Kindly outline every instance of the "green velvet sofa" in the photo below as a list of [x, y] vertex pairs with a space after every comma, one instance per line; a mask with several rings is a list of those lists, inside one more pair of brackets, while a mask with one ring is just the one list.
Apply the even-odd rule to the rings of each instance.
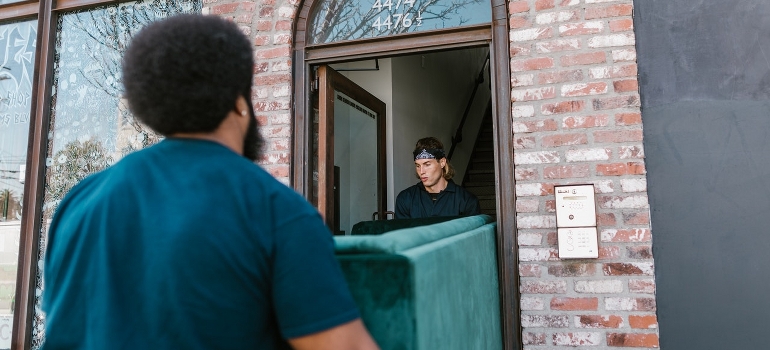
[[396, 230], [376, 235], [334, 236], [336, 254], [352, 293], [360, 309], [363, 321], [382, 350], [476, 350], [494, 350], [502, 348], [495, 235], [495, 225], [486, 214], [427, 225]]

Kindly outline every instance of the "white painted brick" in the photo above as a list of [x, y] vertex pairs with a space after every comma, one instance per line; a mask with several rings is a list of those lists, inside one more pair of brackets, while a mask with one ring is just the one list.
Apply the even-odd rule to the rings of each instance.
[[629, 280], [629, 292], [643, 293], [650, 294], [654, 294], [656, 290], [656, 285], [654, 279], [639, 279], [637, 280]]
[[523, 184], [516, 184], [515, 187], [516, 197], [536, 196], [541, 196], [547, 193], [544, 189], [543, 184], [537, 183], [525, 183]]
[[521, 89], [516, 89], [512, 90], [511, 95], [512, 100], [517, 101], [521, 101], [542, 100], [550, 97], [550, 95], [554, 95], [555, 91], [554, 87], [537, 87], [539, 88]]
[[527, 233], [521, 234], [521, 232], [518, 236], [518, 244], [521, 246], [538, 246], [542, 244], [542, 236], [541, 234], [533, 233]]
[[647, 192], [647, 186], [646, 179], [642, 178], [637, 179], [624, 179], [620, 180], [621, 188], [623, 192]]
[[540, 120], [536, 121], [527, 123], [523, 122], [513, 122], [512, 129], [514, 133], [529, 133], [537, 131], [545, 127], [548, 121], [544, 120]]
[[558, 253], [555, 249], [543, 248], [520, 248], [518, 256], [520, 262], [545, 261], [555, 261], [559, 259], [557, 259]]
[[568, 333], [556, 333], [553, 337], [555, 345], [560, 346], [580, 347], [585, 346], [596, 346], [601, 344], [603, 338], [601, 334], [596, 332], [572, 332]]
[[569, 316], [565, 315], [522, 315], [521, 320], [521, 326], [525, 328], [565, 328], [569, 327]]
[[291, 69], [291, 61], [286, 60], [288, 61], [284, 61], [278, 62], [273, 64], [272, 69], [273, 72], [277, 72], [288, 71]]
[[571, 24], [560, 25], [558, 30], [561, 33], [576, 29], [583, 29], [587, 30], [594, 29], [592, 30], [603, 31], [605, 24], [601, 21], [591, 21], [591, 22], [569, 23]]
[[605, 298], [604, 303], [605, 301], [605, 310], [620, 311], [634, 311], [637, 307], [637, 299], [633, 298]]
[[286, 18], [294, 18], [294, 11], [295, 11], [293, 7], [283, 6], [279, 8], [277, 12], [279, 17]]
[[555, 215], [549, 215], [547, 216], [517, 216], [517, 225], [518, 229], [532, 229], [555, 228], [556, 226], [556, 219]]
[[540, 41], [535, 44], [538, 51], [544, 53], [548, 53], [552, 52], [552, 47], [559, 47], [575, 49], [576, 50], [580, 48], [580, 41], [577, 39], [560, 39], [550, 42], [544, 42]]
[[623, 293], [623, 282], [619, 280], [592, 280], [590, 281], [575, 281], [575, 291], [578, 293], [607, 294], [612, 293]]
[[530, 86], [534, 85], [534, 74], [523, 74], [519, 75], [514, 75], [511, 79], [513, 88], [514, 87]]
[[522, 310], [526, 311], [545, 310], [545, 304], [543, 298], [531, 297], [521, 297], [520, 305]]
[[538, 212], [539, 208], [539, 200], [535, 199], [525, 199], [517, 198], [516, 201], [516, 211], [520, 213], [527, 213]]
[[561, 160], [559, 156], [558, 152], [553, 152], [544, 151], [540, 152], [516, 152], [514, 155], [514, 164], [518, 165], [529, 164], [546, 164], [559, 163]]
[[534, 106], [530, 105], [518, 105], [518, 104], [512, 108], [512, 114], [514, 118], [524, 118], [533, 117], [535, 113], [535, 111]]
[[626, 66], [605, 66], [603, 67], [597, 67], [589, 69], [589, 77], [596, 79], [607, 79], [622, 75], [623, 75]]
[[521, 30], [515, 31], [511, 31], [510, 36], [511, 41], [515, 42], [519, 42], [535, 40], [541, 37], [549, 29], [546, 27], [542, 27], [540, 28], [532, 28]]
[[621, 46], [631, 46], [635, 45], [635, 38], [633, 34], [629, 33], [625, 33], [623, 34], [617, 34], [593, 37], [588, 40], [588, 46], [592, 48], [614, 47]]
[[290, 93], [290, 91], [289, 86], [281, 86], [273, 88], [273, 96], [276, 97], [288, 97]]
[[273, 125], [290, 125], [291, 123], [291, 115], [288, 113], [281, 113], [279, 114], [275, 114], [270, 116], [270, 124]]
[[593, 161], [608, 160], [610, 157], [611, 151], [604, 148], [596, 148], [592, 149], [585, 149], [569, 150], [565, 153], [565, 157], [567, 162], [582, 162]]
[[[562, 85], [561, 90], [561, 96], [567, 96], [572, 93], [576, 91], [582, 90], [588, 87], [590, 85], [587, 83], [578, 83], [574, 84], [566, 84]], [[587, 92], [587, 95], [591, 95], [602, 94], [607, 93], [609, 87], [605, 84], [602, 84], [602, 86], [595, 86]], [[580, 95], [585, 95], [584, 93]]]
[[568, 1], [564, 1], [559, 5], [563, 7], [570, 6], [574, 6], [580, 4], [580, 0], [570, 0]]
[[611, 198], [608, 202], [603, 203], [602, 207], [612, 209], [634, 209], [647, 208], [649, 207], [648, 198], [647, 196], [630, 196], [626, 197]]
[[614, 191], [614, 182], [611, 180], [602, 180], [600, 181], [594, 181], [593, 183], [595, 186], [595, 192], [600, 194], [609, 193], [613, 193]]
[[[634, 233], [626, 236], [625, 240], [632, 242], [643, 242], [648, 241], [648, 237], [647, 237], [649, 233], [647, 229], [632, 229], [630, 230], [624, 230], [624, 235], [626, 231], [627, 232], [632, 232]], [[606, 229], [600, 231], [600, 238], [602, 242], [613, 242], [615, 238], [618, 233], [618, 229]]]
[[256, 88], [254, 92], [255, 97], [259, 99], [264, 99], [268, 97], [269, 95], [270, 88]]
[[637, 57], [635, 49], [621, 49], [617, 50], [612, 50], [611, 54], [612, 56], [613, 61], [617, 62], [626, 61], [635, 61]]
[[636, 159], [645, 158], [644, 149], [642, 145], [637, 146], [626, 146], [620, 147], [618, 157], [621, 159]]
[[616, 2], [619, 0], [585, 0], [586, 5], [587, 4], [600, 3], [612, 2]]
[[282, 33], [274, 35], [273, 39], [273, 43], [276, 44], [283, 44], [290, 43], [291, 41], [291, 34], [289, 33]]
[[560, 11], [562, 12], [557, 12], [543, 13], [536, 16], [535, 21], [538, 24], [549, 24], [568, 21], [576, 18], [576, 13], [568, 11]]

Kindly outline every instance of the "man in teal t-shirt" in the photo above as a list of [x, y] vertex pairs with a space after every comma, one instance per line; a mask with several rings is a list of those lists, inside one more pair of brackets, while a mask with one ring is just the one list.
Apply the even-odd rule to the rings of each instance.
[[252, 162], [258, 157], [260, 141], [250, 100], [253, 63], [251, 45], [235, 24], [214, 16], [184, 15], [151, 24], [136, 35], [125, 55], [123, 71], [126, 98], [135, 117], [167, 138], [156, 145], [129, 155], [113, 166], [89, 177], [73, 188], [59, 205], [50, 227], [45, 258], [43, 308], [46, 313], [46, 339], [42, 349], [288, 349], [377, 349], [363, 325], [334, 255], [332, 237], [314, 207]]

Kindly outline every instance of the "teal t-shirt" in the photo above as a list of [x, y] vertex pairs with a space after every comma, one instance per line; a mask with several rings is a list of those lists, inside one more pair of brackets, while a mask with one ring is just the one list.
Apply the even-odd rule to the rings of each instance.
[[50, 226], [44, 264], [43, 310], [46, 314], [46, 339], [42, 349], [288, 349], [284, 339], [315, 333], [356, 319], [359, 315], [333, 252], [333, 239], [317, 211], [295, 192], [273, 178], [258, 166], [221, 145], [213, 142], [187, 139], [166, 139], [155, 146], [130, 154], [111, 167], [87, 178], [72, 189], [60, 204]]

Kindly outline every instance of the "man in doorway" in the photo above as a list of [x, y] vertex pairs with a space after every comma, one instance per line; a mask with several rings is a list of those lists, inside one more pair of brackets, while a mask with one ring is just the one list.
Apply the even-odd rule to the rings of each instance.
[[400, 192], [397, 197], [395, 215], [396, 219], [448, 216], [461, 216], [478, 215], [480, 211], [478, 199], [472, 194], [463, 188], [455, 184], [453, 180], [454, 170], [446, 158], [442, 143], [434, 137], [427, 137], [418, 140], [413, 153], [416, 174], [420, 182]]
[[43, 309], [46, 313], [46, 338], [42, 349], [335, 349], [378, 349], [365, 328], [333, 252], [333, 239], [317, 211], [297, 194], [252, 162], [259, 157], [260, 139], [251, 102], [254, 57], [250, 41], [234, 23], [215, 16], [180, 15], [148, 25], [135, 36], [125, 54], [123, 64], [124, 93], [134, 117], [167, 138], [155, 145], [127, 156], [110, 168], [86, 178], [71, 190], [61, 202], [50, 225], [45, 256]]

